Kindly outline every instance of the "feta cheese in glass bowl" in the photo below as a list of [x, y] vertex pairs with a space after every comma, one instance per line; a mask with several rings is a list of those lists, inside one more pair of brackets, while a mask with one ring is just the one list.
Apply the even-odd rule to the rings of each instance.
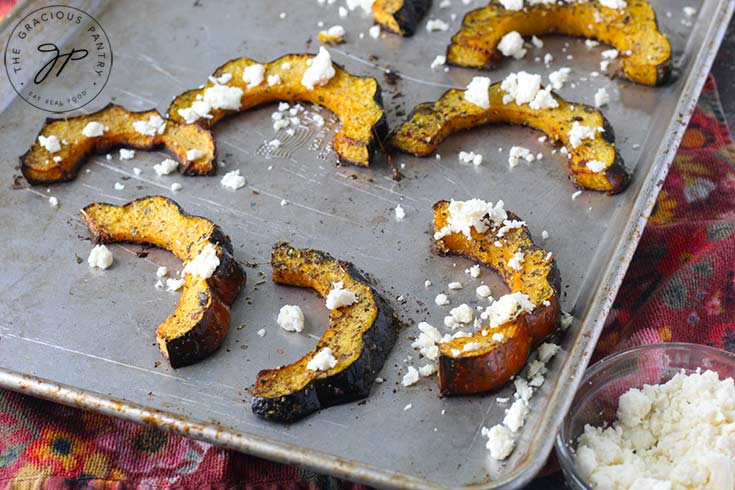
[[604, 358], [587, 370], [556, 439], [556, 452], [569, 488], [586, 490], [607, 489], [732, 489], [735, 479], [735, 355], [715, 348], [695, 344], [668, 343], [640, 346]]

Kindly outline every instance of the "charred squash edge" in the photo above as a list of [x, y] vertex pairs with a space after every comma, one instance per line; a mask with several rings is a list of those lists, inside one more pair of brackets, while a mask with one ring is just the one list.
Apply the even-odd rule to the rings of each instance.
[[[174, 201], [161, 196], [150, 196], [141, 198], [120, 206], [104, 203], [93, 203], [80, 210], [96, 243], [124, 242], [147, 243], [135, 239], [133, 235], [115, 236], [97, 220], [98, 211], [108, 208], [120, 209], [125, 212], [132, 207], [148, 201], [160, 201], [161, 204], [174, 207], [179, 217], [204, 221], [211, 226], [211, 232], [199, 238], [200, 247], [196, 247], [196, 242], [186, 243], [186, 250], [200, 250], [206, 243], [210, 243], [217, 249], [220, 263], [210, 278], [204, 280], [210, 301], [209, 306], [199, 315], [199, 319], [181, 334], [173, 338], [164, 338], [159, 333], [164, 324], [176, 315], [180, 318], [189, 318], [196, 313], [182, 311], [183, 303], [192, 279], [187, 275], [186, 280], [179, 304], [174, 312], [157, 328], [157, 341], [162, 353], [169, 361], [173, 369], [193, 364], [205, 358], [218, 349], [224, 340], [229, 326], [230, 308], [246, 282], [246, 274], [233, 255], [233, 248], [231, 242], [218, 225], [205, 218], [188, 214]], [[184, 261], [194, 257], [178, 257]], [[167, 226], [160, 231], [165, 233]]]
[[[620, 52], [619, 64], [623, 77], [640, 84], [654, 86], [665, 84], [670, 78], [672, 70], [672, 49], [668, 38], [660, 32], [654, 9], [646, 0], [627, 0], [628, 5], [621, 11], [603, 6], [595, 1], [576, 4], [572, 3], [526, 6], [520, 11], [507, 10], [496, 0], [492, 0], [489, 4], [466, 14], [460, 30], [453, 36], [447, 51], [447, 63], [457, 66], [480, 68], [490, 68], [498, 56], [496, 50], [502, 37], [514, 30], [525, 36], [549, 34], [553, 33], [595, 39], [613, 46]], [[556, 25], [544, 25], [554, 21]]]
[[[387, 141], [390, 148], [419, 157], [425, 157], [432, 153], [446, 137], [460, 130], [498, 122], [528, 126], [543, 131], [551, 141], [561, 142], [565, 145], [570, 156], [567, 167], [569, 178], [577, 187], [614, 194], [624, 191], [630, 180], [630, 176], [615, 145], [614, 130], [600, 110], [587, 105], [567, 102], [557, 95], [552, 94], [559, 106], [553, 109], [532, 110], [527, 104], [518, 105], [514, 101], [505, 104], [501, 101], [505, 93], [501, 88], [501, 82], [490, 86], [490, 107], [485, 109], [464, 100], [464, 90], [449, 89], [436, 102], [428, 102], [417, 105], [402, 124], [393, 130]], [[575, 120], [583, 124], [588, 120], [596, 126], [605, 129], [592, 139], [586, 139], [575, 149], [568, 143], [568, 133]], [[586, 166], [587, 160], [599, 160], [607, 165], [605, 171], [593, 172]], [[607, 157], [589, 158], [590, 154], [596, 156], [601, 152], [607, 153]], [[547, 128], [539, 127], [546, 121]], [[592, 148], [593, 143], [597, 149]]]
[[[299, 71], [299, 76], [288, 85], [283, 79], [280, 84], [269, 87], [265, 81], [250, 90], [242, 80], [242, 69], [238, 64], [246, 66], [260, 62], [244, 57], [230, 60], [215, 70], [212, 77], [218, 77], [225, 73], [232, 73], [232, 79], [227, 85], [242, 88], [243, 92], [240, 110], [212, 109], [212, 118], [201, 118], [194, 123], [205, 127], [211, 127], [222, 118], [243, 112], [261, 105], [277, 101], [291, 101], [310, 102], [325, 107], [337, 115], [343, 125], [333, 139], [332, 146], [341, 162], [362, 166], [369, 166], [374, 160], [376, 150], [380, 149], [388, 131], [387, 121], [383, 107], [381, 87], [375, 78], [354, 76], [337, 64], [333, 63], [336, 73], [334, 78], [340, 76], [347, 77], [350, 83], [359, 80], [371, 80], [375, 84], [374, 93], [370, 94], [372, 107], [379, 115], [369, 125], [355, 123], [349, 109], [338, 111], [337, 102], [324, 97], [330, 95], [330, 82], [323, 86], [317, 86], [311, 91], [303, 89], [306, 94], [312, 94], [311, 98], [298, 93], [302, 90], [301, 79], [303, 71]], [[168, 114], [171, 119], [178, 121], [183, 120], [177, 110], [190, 106], [197, 96], [213, 85], [211, 80], [201, 88], [185, 91], [174, 98], [168, 109]], [[288, 54], [264, 64], [267, 76], [270, 69], [281, 75], [291, 70], [282, 71], [281, 66], [284, 62], [295, 62], [314, 58], [314, 54]], [[283, 90], [296, 93], [280, 95], [270, 93]], [[362, 155], [357, 157], [349, 156], [349, 151], [356, 151]], [[249, 103], [251, 98], [256, 98], [255, 103]], [[367, 125], [368, 132], [362, 134]], [[263, 94], [262, 100], [256, 99]]]
[[[533, 347], [539, 344], [559, 326], [561, 310], [558, 298], [561, 278], [553, 257], [547, 274], [537, 280], [545, 281], [552, 294], [544, 298], [537, 298], [533, 312], [519, 315], [516, 319], [500, 326], [484, 338], [479, 331], [471, 337], [455, 339], [449, 342], [440, 344], [438, 366], [440, 392], [444, 395], [464, 395], [485, 392], [498, 388], [506, 383], [523, 368]], [[463, 234], [451, 233], [451, 237], [461, 240], [466, 244], [465, 250], [459, 250], [446, 242], [444, 238], [434, 241], [434, 251], [440, 255], [461, 255], [498, 272], [506, 283], [513, 272], [509, 270], [498, 270], [481, 259], [473, 250], [473, 242], [487, 240], [486, 247], [495, 247], [496, 235], [487, 235], [495, 229], [491, 228], [483, 234], [472, 230], [473, 240], [467, 239]], [[517, 246], [511, 250], [547, 254], [544, 250], [535, 245], [527, 228], [509, 231], [505, 238], [512, 237]], [[489, 351], [476, 353], [463, 351], [458, 357], [451, 354], [452, 349], [461, 350], [464, 344], [470, 342], [488, 342], [492, 333], [504, 333], [504, 340], [494, 343]], [[448, 212], [449, 201], [439, 201], [434, 206], [434, 232], [439, 231], [441, 222]], [[515, 214], [508, 212], [508, 219], [519, 219]], [[520, 291], [508, 283], [512, 293]], [[504, 238], [502, 247], [508, 247], [508, 241]], [[543, 301], [549, 301], [545, 307]]]
[[[20, 169], [25, 178], [31, 185], [60, 183], [73, 180], [82, 166], [92, 154], [101, 154], [120, 147], [131, 148], [144, 151], [154, 150], [162, 147], [179, 162], [179, 171], [184, 175], [212, 175], [216, 173], [216, 148], [214, 138], [209, 130], [195, 125], [184, 124], [164, 118], [156, 109], [144, 111], [130, 111], [119, 105], [111, 103], [98, 111], [70, 118], [47, 118], [29, 150], [20, 157]], [[135, 138], [150, 139], [150, 144], [139, 144], [119, 133], [112, 135], [108, 132], [98, 137], [88, 137], [78, 134], [82, 140], [72, 143], [77, 147], [72, 150], [77, 156], [68, 161], [52, 162], [59, 152], [52, 154], [46, 151], [37, 140], [40, 135], [49, 136], [57, 132], [45, 134], [49, 128], [59, 124], [66, 124], [73, 120], [99, 120], [107, 116], [112, 112], [119, 112], [111, 117], [127, 117], [131, 122], [144, 119], [132, 119], [140, 115], [157, 115], [163, 118], [168, 128], [172, 125], [190, 128], [211, 145], [211, 151], [205, 152], [205, 156], [195, 162], [188, 161], [186, 157], [186, 148], [177, 153], [178, 143], [174, 136], [166, 137], [166, 131], [161, 135], [148, 136], [136, 133]], [[40, 167], [32, 162], [37, 158], [49, 163], [45, 167]], [[207, 148], [196, 148], [202, 150]]]
[[420, 22], [431, 8], [432, 0], [376, 0], [373, 4], [372, 9], [374, 20], [385, 29], [391, 32], [407, 37], [412, 36], [418, 28]]
[[[253, 390], [252, 409], [255, 414], [266, 419], [281, 422], [293, 422], [303, 418], [317, 410], [367, 397], [376, 378], [396, 341], [398, 330], [398, 320], [392, 308], [370, 285], [361, 272], [348, 262], [340, 261], [323, 252], [310, 249], [296, 249], [287, 243], [280, 242], [274, 246], [272, 260], [274, 282], [290, 285], [286, 278], [280, 276], [277, 269], [284, 268], [287, 272], [298, 273], [285, 262], [278, 258], [280, 254], [300, 254], [302, 261], [313, 261], [328, 262], [336, 265], [355, 281], [362, 284], [371, 291], [377, 312], [372, 324], [362, 333], [359, 358], [336, 373], [326, 375], [327, 371], [313, 371], [313, 379], [300, 389], [288, 390], [278, 397], [266, 397], [261, 395], [266, 388], [262, 384], [265, 376], [280, 376], [284, 369], [304, 362], [306, 358], [315, 355], [327, 333], [326, 332], [311, 352], [288, 366], [259, 372]], [[359, 298], [359, 303], [331, 311], [328, 331], [340, 326], [340, 310], [364, 307], [363, 299]], [[306, 282], [316, 282], [312, 279], [304, 278]]]

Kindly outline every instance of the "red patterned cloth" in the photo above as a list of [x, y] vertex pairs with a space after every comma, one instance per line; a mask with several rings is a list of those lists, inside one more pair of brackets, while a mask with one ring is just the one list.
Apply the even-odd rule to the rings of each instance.
[[[735, 351], [735, 168], [735, 148], [722, 114], [713, 79], [709, 79], [620, 292], [594, 356], [598, 358], [633, 345], [665, 341], [697, 342]], [[0, 390], [0, 489], [145, 489], [149, 488], [202, 489], [248, 488], [252, 490], [361, 487], [290, 466], [274, 463], [135, 424]], [[558, 473], [535, 481], [530, 487], [549, 489], [564, 486]], [[0, 0], [0, 19], [12, 6], [15, 0]]]

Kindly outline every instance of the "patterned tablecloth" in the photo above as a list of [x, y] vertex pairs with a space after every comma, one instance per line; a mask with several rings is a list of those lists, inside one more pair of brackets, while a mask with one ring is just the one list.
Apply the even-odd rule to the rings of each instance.
[[[635, 345], [659, 342], [680, 341], [700, 343], [735, 351], [735, 169], [735, 146], [722, 113], [713, 79], [707, 83], [624, 282], [595, 353], [595, 359]], [[217, 489], [232, 488], [274, 489], [289, 488], [361, 487], [293, 467], [274, 463], [135, 424], [0, 390], [0, 489], [21, 488], [61, 489], [74, 488], [96, 489], [165, 488]], [[536, 479], [531, 488], [563, 488], [562, 480], [551, 464], [546, 476]], [[0, 0], [0, 17], [11, 8], [12, 1]]]

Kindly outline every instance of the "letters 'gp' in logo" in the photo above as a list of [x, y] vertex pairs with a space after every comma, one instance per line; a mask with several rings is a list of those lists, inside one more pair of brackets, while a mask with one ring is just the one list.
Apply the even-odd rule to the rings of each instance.
[[61, 5], [52, 5], [34, 10], [17, 23], [6, 45], [4, 62], [9, 81], [20, 97], [35, 107], [49, 112], [60, 113], [71, 111], [84, 106], [93, 100], [103, 89], [109, 77], [113, 62], [113, 55], [108, 37], [98, 22], [86, 12], [73, 7]]

